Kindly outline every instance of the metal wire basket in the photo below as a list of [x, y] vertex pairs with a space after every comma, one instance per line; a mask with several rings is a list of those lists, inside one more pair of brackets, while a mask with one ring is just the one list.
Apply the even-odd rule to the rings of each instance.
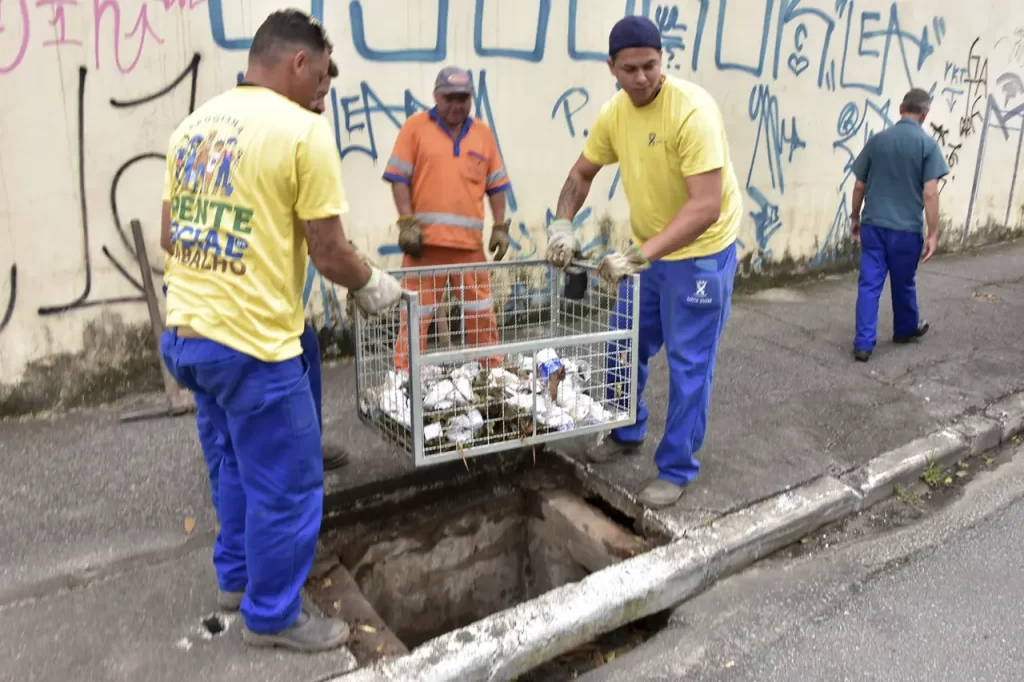
[[542, 260], [401, 269], [390, 271], [402, 281], [404, 292], [398, 308], [370, 319], [355, 315], [357, 385], [360, 419], [387, 441], [407, 451], [417, 467], [488, 454], [602, 431], [636, 422], [638, 275], [626, 280], [616, 290], [598, 279], [591, 264], [576, 262], [565, 274]]

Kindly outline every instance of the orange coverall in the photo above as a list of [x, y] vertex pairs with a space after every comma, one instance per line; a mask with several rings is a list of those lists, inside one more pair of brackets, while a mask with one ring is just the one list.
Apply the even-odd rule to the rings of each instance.
[[[402, 267], [459, 265], [486, 261], [483, 245], [484, 197], [508, 190], [510, 184], [492, 132], [482, 121], [469, 117], [459, 137], [453, 137], [433, 109], [412, 115], [401, 128], [383, 177], [389, 182], [410, 184], [413, 215], [419, 220], [423, 236], [423, 249], [419, 258], [404, 254]], [[410, 275], [403, 278], [403, 288], [419, 292], [420, 316], [420, 351], [426, 352], [427, 332], [441, 302], [446, 283], [450, 284], [455, 295], [461, 295], [465, 324], [465, 341], [468, 346], [493, 345], [499, 341], [488, 272], [471, 270], [462, 274]], [[408, 333], [406, 316], [403, 310], [394, 366], [399, 369], [408, 369]], [[493, 358], [487, 364], [494, 367], [501, 358]]]

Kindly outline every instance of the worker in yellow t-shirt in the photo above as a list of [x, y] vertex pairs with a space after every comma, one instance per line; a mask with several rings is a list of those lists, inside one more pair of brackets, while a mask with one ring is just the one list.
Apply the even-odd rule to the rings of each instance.
[[350, 289], [356, 305], [366, 314], [376, 314], [398, 303], [401, 285], [392, 276], [364, 264], [345, 236], [340, 216], [347, 212], [340, 158], [327, 121], [307, 109], [318, 88], [329, 76], [330, 44], [320, 23], [301, 11], [289, 10], [273, 12], [254, 33], [244, 82], [204, 104], [181, 123], [170, 138], [163, 195], [161, 244], [167, 255], [166, 330], [161, 339], [162, 356], [172, 376], [194, 394], [200, 428], [200, 442], [209, 467], [218, 469], [216, 509], [220, 529], [213, 554], [221, 608], [242, 611], [244, 642], [315, 652], [342, 645], [348, 638], [348, 625], [306, 610], [299, 595], [314, 559], [322, 514], [323, 470], [320, 429], [300, 340], [304, 325], [302, 294], [308, 257], [324, 277]]
[[[703, 87], [662, 74], [662, 44], [658, 28], [648, 18], [629, 16], [619, 21], [610, 31], [608, 67], [622, 88], [601, 108], [582, 153], [571, 170], [559, 196], [555, 221], [549, 226], [547, 258], [555, 266], [566, 268], [577, 248], [571, 221], [587, 198], [592, 181], [603, 166], [618, 163], [630, 213], [632, 244], [625, 253], [610, 253], [599, 262], [598, 275], [612, 283], [620, 283], [619, 302], [611, 324], [621, 327], [628, 322], [634, 296], [639, 294], [639, 342], [635, 351], [639, 366], [637, 390], [639, 401], [636, 424], [612, 431], [588, 456], [598, 463], [638, 449], [646, 434], [648, 408], [641, 397], [648, 377], [648, 361], [665, 345], [670, 373], [667, 427], [654, 456], [660, 475], [646, 486], [638, 499], [649, 507], [672, 505], [698, 473], [700, 464], [695, 456], [704, 441], [715, 359], [720, 337], [729, 313], [736, 265], [735, 240], [742, 213], [741, 195], [731, 162], [723, 118], [715, 101]], [[624, 348], [617, 341], [609, 346], [609, 382], [628, 381], [629, 373], [618, 364]], [[640, 292], [621, 280], [640, 272]]]

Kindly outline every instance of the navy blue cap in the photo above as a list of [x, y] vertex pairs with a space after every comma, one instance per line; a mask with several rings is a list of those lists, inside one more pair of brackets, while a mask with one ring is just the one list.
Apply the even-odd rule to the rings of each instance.
[[618, 21], [611, 30], [609, 37], [609, 55], [613, 58], [621, 49], [632, 48], [645, 48], [662, 49], [662, 42], [659, 30], [652, 20], [641, 16], [629, 15]]

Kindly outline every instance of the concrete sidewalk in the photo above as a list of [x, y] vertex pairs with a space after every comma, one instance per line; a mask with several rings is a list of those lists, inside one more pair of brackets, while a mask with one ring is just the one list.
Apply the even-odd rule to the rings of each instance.
[[[0, 480], [4, 480], [0, 568], [0, 637], [16, 653], [0, 679], [56, 679], [76, 675], [98, 680], [207, 678], [314, 679], [350, 669], [354, 662], [347, 654], [313, 657], [245, 651], [236, 626], [207, 639], [201, 620], [215, 610], [213, 574], [208, 559], [214, 524], [193, 419], [188, 417], [127, 424], [117, 422], [120, 405], [62, 416], [0, 422]], [[935, 430], [951, 418], [1024, 387], [1020, 330], [1024, 328], [1024, 244], [1013, 244], [930, 262], [919, 275], [920, 306], [933, 329], [919, 344], [892, 346], [888, 296], [883, 299], [879, 346], [869, 364], [854, 363], [850, 355], [856, 274], [736, 298], [719, 356], [708, 439], [701, 454], [703, 473], [669, 514], [682, 527], [691, 527], [829, 472], [835, 474]], [[404, 456], [383, 444], [355, 418], [354, 373], [349, 362], [325, 368], [326, 439], [346, 445], [354, 455], [349, 467], [328, 477], [329, 492], [342, 497], [380, 487], [413, 471]], [[655, 473], [652, 458], [665, 413], [664, 359], [655, 361], [647, 397], [652, 409], [651, 435], [644, 454], [592, 469], [598, 477], [633, 494]]]

